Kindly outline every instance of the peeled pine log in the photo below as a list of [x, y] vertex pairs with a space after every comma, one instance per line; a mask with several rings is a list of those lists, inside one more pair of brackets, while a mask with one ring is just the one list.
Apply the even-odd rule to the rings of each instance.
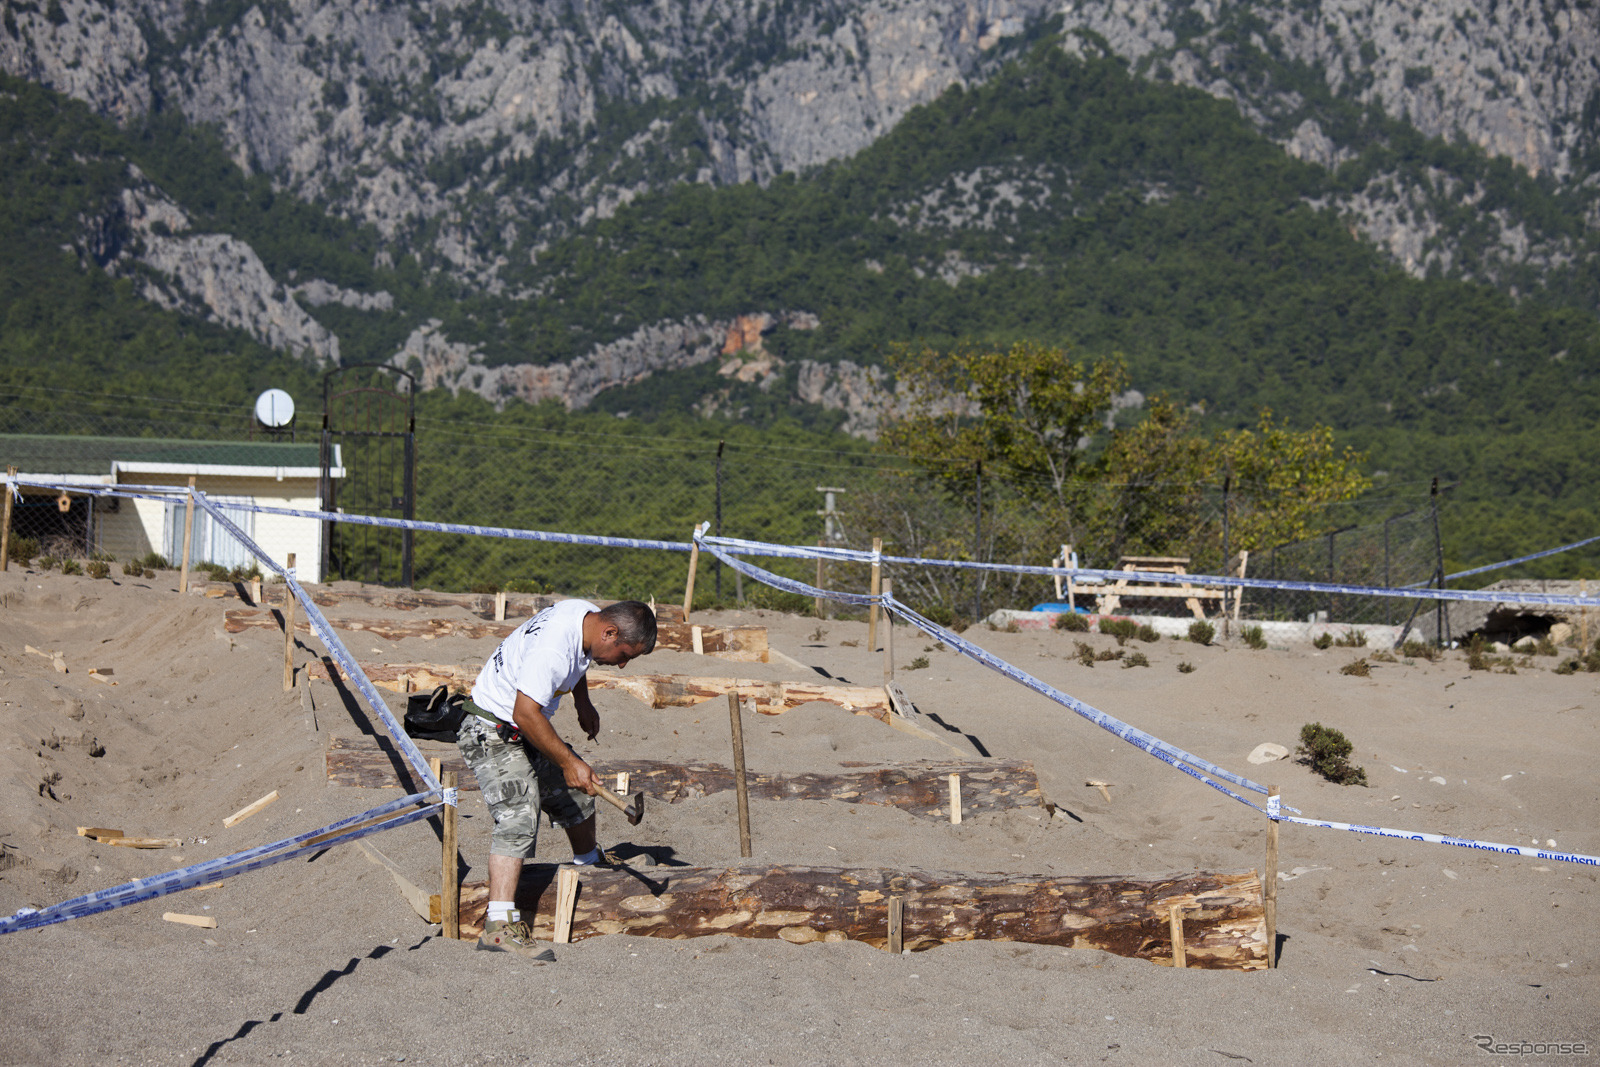
[[[495, 594], [394, 590], [381, 588], [337, 589], [310, 583], [302, 583], [319, 607], [331, 607], [348, 602], [401, 611], [412, 611], [421, 608], [460, 608], [487, 620], [493, 620], [495, 612]], [[557, 596], [507, 593], [506, 618], [525, 619], [565, 598]], [[206, 597], [246, 599], [244, 582], [226, 582], [212, 581], [200, 586]], [[286, 586], [281, 583], [263, 585], [261, 604], [282, 605]], [[658, 622], [684, 622], [681, 605], [656, 605]], [[603, 608], [614, 601], [592, 601]]]
[[883, 687], [859, 687], [788, 681], [776, 682], [748, 679], [670, 675], [626, 675], [592, 669], [587, 676], [590, 688], [610, 688], [625, 691], [653, 708], [692, 705], [736, 691], [742, 700], [753, 700], [755, 709], [762, 714], [775, 715], [803, 704], [817, 701], [836, 704], [855, 713], [887, 722], [891, 714], [889, 698]]
[[[916, 952], [959, 940], [1011, 941], [1100, 950], [1171, 966], [1173, 955], [1170, 915], [1174, 904], [1184, 910], [1183, 938], [1187, 965], [1196, 969], [1264, 970], [1268, 953], [1260, 878], [1254, 872], [1196, 873], [1153, 879], [955, 873], [786, 866], [730, 868], [633, 868], [585, 870], [572, 920], [571, 941], [617, 933], [677, 939], [723, 934], [797, 942], [856, 940], [882, 948], [888, 941], [888, 900], [896, 896], [903, 902], [902, 935], [905, 947]], [[538, 938], [551, 939], [556, 892], [553, 867], [528, 867], [522, 876], [516, 902]], [[474, 938], [480, 933], [487, 904], [486, 882], [462, 886], [461, 937]]]
[[[916, 816], [948, 820], [948, 775], [961, 774], [963, 817], [1024, 807], [1048, 806], [1030, 761], [993, 759], [900, 762], [891, 764], [846, 763], [847, 772], [834, 774], [747, 772], [748, 793], [752, 798], [770, 800], [826, 800], [894, 807]], [[591, 760], [591, 765], [606, 780], [624, 772], [630, 775], [629, 791], [641, 791], [668, 804], [735, 789], [732, 769], [709, 763], [681, 765], [651, 760]], [[370, 788], [391, 788], [403, 785], [400, 773], [403, 762], [387, 738], [365, 736], [357, 738], [331, 737], [325, 760], [330, 784]], [[460, 758], [446, 758], [442, 769], [457, 772], [461, 790], [477, 790], [477, 781]]]
[[[330, 616], [327, 621], [337, 629], [364, 632], [390, 640], [414, 637], [426, 640], [449, 636], [503, 640], [522, 622], [474, 622], [444, 619], [403, 620], [363, 619]], [[701, 627], [703, 652], [707, 655], [739, 662], [766, 662], [768, 658], [767, 630], [761, 627], [739, 627], [731, 628]], [[259, 609], [232, 609], [225, 612], [224, 630], [232, 634], [251, 628], [281, 629], [281, 621], [275, 613]], [[658, 622], [657, 648], [676, 651], [693, 651], [692, 628], [686, 624]], [[309, 620], [300, 619], [295, 623], [298, 630], [310, 632]]]

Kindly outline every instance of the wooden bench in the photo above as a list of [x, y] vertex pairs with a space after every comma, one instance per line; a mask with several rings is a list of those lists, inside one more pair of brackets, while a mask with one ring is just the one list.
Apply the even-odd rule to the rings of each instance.
[[[1070, 572], [1079, 566], [1071, 546], [1063, 544], [1061, 555], [1051, 561], [1051, 565], [1066, 568], [1069, 573], [1055, 577], [1058, 600], [1064, 593], [1070, 607], [1075, 608], [1076, 595], [1080, 593], [1096, 597], [1095, 611], [1102, 615], [1115, 614], [1123, 599], [1153, 597], [1182, 598], [1197, 620], [1205, 617], [1204, 601], [1217, 601], [1219, 615], [1228, 613], [1231, 600], [1232, 616], [1237, 621], [1242, 603], [1243, 588], [1221, 588], [1182, 583], [1139, 583], [1125, 577], [1109, 583], [1102, 579], [1074, 579]], [[1116, 570], [1125, 571], [1186, 575], [1190, 557], [1122, 556]], [[1236, 565], [1229, 568], [1229, 577], [1244, 577], [1248, 559], [1248, 550], [1241, 550], [1236, 557]]]

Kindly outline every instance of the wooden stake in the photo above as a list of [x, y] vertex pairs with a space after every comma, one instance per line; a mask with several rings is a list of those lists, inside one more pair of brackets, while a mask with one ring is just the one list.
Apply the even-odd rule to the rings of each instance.
[[262, 810], [279, 799], [279, 793], [275, 790], [223, 819], [224, 828], [230, 828]]
[[259, 607], [261, 603], [262, 578], [253, 578], [250, 582], [250, 589], [251, 603], [253, 607]]
[[691, 611], [698, 561], [699, 551], [698, 540], [692, 543], [683, 607], [685, 623], [689, 620]]
[[736, 691], [730, 691], [727, 696], [731, 722], [731, 729], [734, 763], [734, 778], [736, 790], [740, 840], [740, 857], [751, 857], [748, 793], [748, 787], [745, 769], [745, 758], [739, 697]]
[[[883, 646], [884, 650], [883, 670], [885, 687], [893, 683], [893, 653], [892, 648], [893, 616], [886, 608], [884, 622], [885, 626]], [[892, 597], [892, 580], [884, 577], [882, 585], [885, 597]]]
[[[296, 598], [291, 587], [286, 582], [285, 587], [284, 624], [285, 639], [283, 689], [286, 693], [294, 688], [295, 678], [293, 655], [295, 641], [294, 634], [294, 613]], [[287, 569], [292, 574], [295, 568], [296, 554], [290, 552], [287, 556]]]
[[[1277, 920], [1277, 903], [1279, 848], [1279, 822], [1269, 818], [1265, 869], [1263, 881], [1264, 914], [1268, 955], [1267, 962], [1269, 969], [1275, 968]], [[1269, 802], [1279, 796], [1279, 787], [1271, 784], [1268, 788]]]
[[194, 494], [196, 479], [191, 475], [188, 480], [188, 492], [186, 500], [184, 534], [182, 544], [182, 557], [180, 567], [180, 580], [178, 590], [180, 594], [187, 593], [189, 565], [192, 539], [194, 506]]
[[619, 795], [626, 796], [629, 792], [629, 788], [631, 777], [631, 773], [627, 771], [623, 771], [617, 773], [617, 782], [615, 790]]
[[[441, 928], [441, 935], [448, 939], [459, 939], [460, 886], [458, 874], [457, 857], [458, 845], [457, 806], [446, 805], [442, 812]], [[457, 771], [435, 771], [445, 789], [455, 788], [457, 784]]]
[[[1056, 601], [1060, 601], [1063, 595], [1063, 586], [1061, 574], [1055, 574], [1053, 578]], [[1060, 567], [1064, 569], [1067, 565], [1069, 558], [1069, 546], [1064, 543], [1061, 546]], [[1057, 562], [1052, 559], [1052, 566]]]
[[[874, 537], [872, 544], [875, 559], [871, 567], [871, 577], [870, 592], [875, 597], [881, 594], [881, 564], [876, 558], [882, 551], [882, 537]], [[877, 649], [877, 633], [880, 607], [875, 601], [869, 608], [869, 628], [868, 643], [869, 651]]]
[[903, 952], [903, 911], [904, 901], [902, 897], [895, 896], [889, 899], [888, 904], [887, 927], [887, 949], [890, 953], [898, 955]]
[[950, 822], [957, 825], [962, 822], [960, 773], [948, 774], [949, 792]]
[[[820, 555], [816, 561], [816, 579], [815, 584], [818, 589], [824, 588], [824, 560]], [[825, 618], [824, 599], [819, 595], [815, 600], [814, 608], [816, 617], [820, 619]], [[824, 547], [825, 541], [819, 540], [817, 544], [819, 548]]]
[[1184, 925], [1182, 905], [1172, 904], [1169, 908], [1169, 923], [1172, 947], [1172, 967], [1177, 968], [1187, 968], [1186, 953], [1184, 941]]
[[[13, 509], [13, 500], [8, 483], [5, 493], [3, 524], [0, 524], [0, 571], [8, 570], [9, 556], [9, 545], [12, 513]], [[18, 468], [14, 466], [8, 466], [7, 471], [9, 479], [14, 479], [18, 473]]]
[[704, 647], [703, 630], [701, 626], [694, 624], [691, 628], [691, 641], [694, 654], [699, 655], [704, 655]]
[[[1075, 613], [1075, 595], [1073, 582], [1069, 575], [1066, 582], [1067, 601], [1070, 609]], [[1072, 545], [1063, 543], [1062, 548], [1063, 568], [1070, 567], [1072, 558]]]
[[[1589, 623], [1587, 605], [1580, 609], [1580, 652], [1587, 652], [1589, 645]], [[1586, 599], [1588, 595], [1586, 580], [1580, 578], [1580, 595]], [[9, 497], [7, 506], [9, 510]]]
[[499, 622], [504, 622], [506, 615], [506, 593], [503, 591], [496, 591], [495, 598], [494, 621]]
[[579, 877], [576, 868], [565, 866], [559, 869], [557, 877], [557, 896], [555, 908], [553, 942], [557, 944], [570, 944], [573, 915], [575, 909]]

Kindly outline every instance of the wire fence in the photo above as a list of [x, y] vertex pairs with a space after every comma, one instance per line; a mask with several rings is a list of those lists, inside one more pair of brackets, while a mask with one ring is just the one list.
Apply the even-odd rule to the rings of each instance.
[[[1045, 565], [1070, 544], [1079, 566], [1114, 569], [1127, 554], [1182, 558], [1191, 574], [1233, 573], [1238, 550], [1249, 547], [1248, 577], [1391, 587], [1432, 582], [1442, 572], [1439, 498], [1366, 498], [1327, 509], [1316, 536], [1290, 544], [1254, 546], [1239, 542], [1239, 500], [1211, 485], [1074, 486], [1064, 495], [1041, 492], [1039, 486], [978, 471], [963, 479], [943, 479], [864, 448], [833, 451], [624, 432], [586, 433], [421, 420], [415, 436], [415, 516], [426, 520], [686, 542], [695, 523], [710, 521], [713, 533], [771, 542], [871, 549], [877, 537], [889, 555]], [[607, 598], [681, 599], [687, 571], [683, 554], [342, 526], [334, 537], [328, 523], [236, 510], [227, 515], [278, 560], [292, 553], [304, 580], [403, 584], [438, 590], [544, 592]], [[250, 502], [317, 512], [327, 498], [318, 433], [268, 436], [193, 418], [135, 419], [56, 412], [41, 416], [15, 404], [0, 408], [0, 463], [89, 483], [197, 484], [224, 507]], [[174, 501], [121, 501], [25, 494], [12, 511], [12, 556], [176, 565], [182, 555], [183, 505]], [[900, 565], [885, 569], [899, 597], [943, 624], [970, 622], [999, 607], [1024, 607], [1057, 598], [1048, 577]], [[1253, 590], [1244, 597], [1248, 618], [1403, 623], [1410, 609], [1404, 600]], [[399, 501], [401, 474], [363, 443], [334, 450], [328, 459], [344, 510], [375, 515]], [[735, 602], [810, 612], [812, 601], [748, 583], [714, 561], [706, 561], [697, 580], [697, 605]], [[868, 592], [871, 569], [861, 564], [780, 559], [775, 572], [840, 591]], [[189, 562], [223, 572], [250, 566], [247, 552], [202, 515], [192, 527]], [[1181, 598], [1124, 605], [1141, 614], [1184, 614]], [[385, 476], [359, 494], [349, 488], [386, 463]], [[823, 613], [845, 613], [841, 604], [823, 604]]]

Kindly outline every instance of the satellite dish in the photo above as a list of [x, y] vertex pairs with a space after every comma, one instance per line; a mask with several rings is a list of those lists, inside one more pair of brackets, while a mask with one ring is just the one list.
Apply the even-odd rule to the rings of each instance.
[[268, 428], [280, 428], [288, 425], [293, 420], [295, 412], [294, 402], [288, 393], [281, 389], [273, 388], [265, 391], [257, 398], [254, 408], [254, 414], [259, 423]]

